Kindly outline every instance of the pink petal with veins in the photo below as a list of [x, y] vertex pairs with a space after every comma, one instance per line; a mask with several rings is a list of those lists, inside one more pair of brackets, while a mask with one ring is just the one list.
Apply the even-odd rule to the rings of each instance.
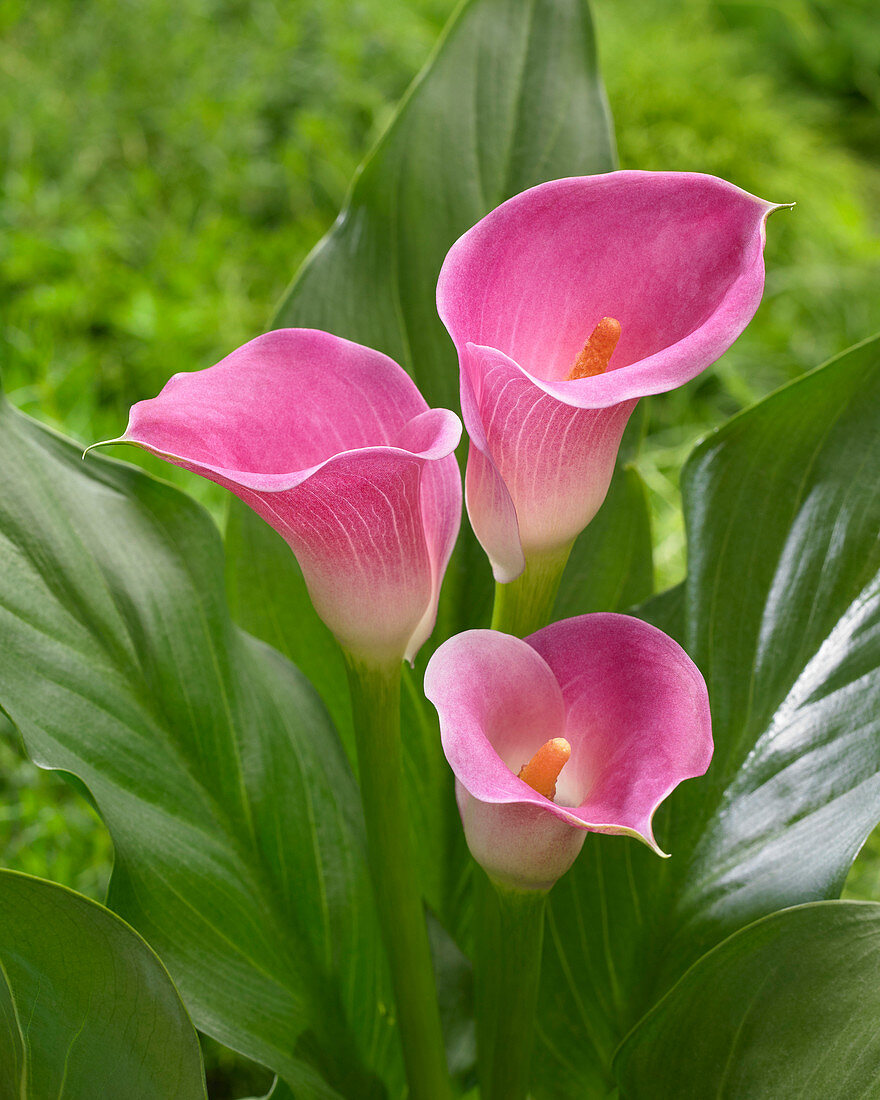
[[378, 352], [316, 330], [290, 329], [270, 332], [237, 349], [213, 368], [174, 376], [156, 398], [135, 404], [121, 442], [130, 442], [226, 487], [246, 502], [286, 539], [300, 562], [315, 607], [346, 650], [371, 660], [411, 659], [434, 626], [440, 587], [460, 522], [461, 488], [454, 452], [462, 426], [452, 411], [428, 408], [411, 379], [395, 362]]

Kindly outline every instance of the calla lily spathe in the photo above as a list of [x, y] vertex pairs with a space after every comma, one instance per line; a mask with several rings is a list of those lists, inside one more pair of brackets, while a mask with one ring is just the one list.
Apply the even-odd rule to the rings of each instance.
[[[652, 830], [654, 810], [682, 780], [705, 773], [713, 751], [707, 690], [700, 672], [679, 645], [658, 629], [628, 615], [596, 613], [554, 623], [523, 640], [496, 631], [476, 630], [455, 636], [439, 647], [426, 668], [425, 693], [438, 710], [444, 752], [454, 773], [459, 809], [471, 854], [497, 883], [520, 890], [547, 889], [568, 869], [582, 847], [587, 831], [638, 837], [661, 855]], [[519, 772], [542, 748], [560, 739], [570, 747], [570, 759], [561, 769], [551, 797], [534, 789]]]
[[403, 368], [382, 353], [317, 330], [287, 329], [270, 332], [249, 342], [209, 369], [175, 375], [155, 398], [134, 405], [121, 442], [131, 443], [224, 486], [241, 498], [286, 539], [301, 565], [314, 606], [345, 649], [359, 659], [383, 662], [413, 657], [434, 626], [440, 587], [461, 519], [461, 483], [454, 452], [462, 430], [457, 415], [445, 409], [430, 409]]
[[[673, 389], [694, 378], [733, 343], [756, 311], [763, 290], [765, 221], [775, 207], [716, 177], [698, 174], [622, 171], [599, 176], [562, 179], [539, 185], [505, 202], [463, 235], [450, 250], [439, 277], [437, 307], [459, 353], [463, 418], [470, 438], [465, 494], [471, 522], [500, 582], [509, 582], [522, 573], [526, 560], [563, 551], [590, 521], [606, 495], [624, 427], [639, 398]], [[600, 328], [584, 363], [581, 350], [603, 318], [614, 328], [611, 336]]]

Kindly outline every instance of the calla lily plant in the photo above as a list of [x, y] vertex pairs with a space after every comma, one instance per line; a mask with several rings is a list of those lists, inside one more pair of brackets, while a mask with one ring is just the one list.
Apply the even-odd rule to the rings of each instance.
[[[689, 562], [677, 589], [653, 596], [649, 500], [639, 480], [640, 444], [626, 428], [639, 401], [694, 381], [734, 344], [761, 303], [769, 203], [709, 174], [630, 171], [541, 179], [615, 164], [585, 0], [468, 0], [353, 183], [341, 216], [291, 284], [277, 324], [329, 325], [376, 348], [312, 327], [269, 330], [206, 368], [173, 375], [156, 396], [137, 402], [119, 439], [222, 486], [244, 502], [222, 542], [211, 518], [172, 487], [115, 462], [79, 462], [80, 448], [29, 420], [0, 394], [0, 622], [2, 734], [88, 795], [115, 847], [106, 905], [5, 870], [0, 891], [0, 1096], [111, 1097], [115, 1100], [207, 1100], [207, 1080], [196, 1028], [268, 1071], [236, 1091], [315, 1100], [542, 1100], [877, 1096], [880, 1054], [871, 1020], [880, 996], [880, 907], [833, 900], [876, 819], [880, 776], [880, 597], [876, 534], [880, 523], [880, 340], [867, 341], [745, 411], [694, 451], [682, 481]], [[606, 500], [615, 467], [615, 514], [582, 536]], [[461, 411], [431, 406], [459, 385]], [[471, 521], [453, 561], [464, 498]], [[32, 400], [15, 367], [14, 400]], [[71, 863], [70, 879], [103, 882]], [[319, 618], [302, 612], [303, 582]]]
[[[704, 774], [712, 756], [711, 721], [704, 679], [680, 646], [656, 628], [627, 615], [593, 614], [546, 625], [571, 543], [603, 503], [625, 425], [639, 398], [683, 385], [716, 359], [743, 330], [762, 297], [764, 222], [774, 207], [720, 180], [695, 174], [622, 172], [544, 183], [504, 203], [461, 237], [445, 258], [437, 293], [439, 311], [459, 351], [462, 411], [470, 439], [465, 489], [471, 524], [491, 561], [497, 585], [493, 630], [472, 630], [442, 642], [427, 666], [425, 693], [436, 708], [468, 847], [485, 873], [477, 917], [475, 977], [479, 1073], [483, 1100], [522, 1100], [526, 1093], [546, 894], [577, 857], [588, 832], [635, 836], [662, 856], [651, 825], [655, 809], [682, 780]], [[173, 377], [156, 398], [135, 404], [121, 442], [132, 443], [232, 490], [285, 538], [302, 567], [312, 602], [346, 653], [370, 865], [392, 976], [412, 1100], [444, 1100], [450, 1093], [433, 973], [407, 821], [400, 739], [400, 664], [413, 658], [434, 627], [442, 581], [459, 527], [462, 493], [455, 456], [462, 425], [450, 410], [430, 409], [406, 373], [386, 355], [318, 330], [286, 329], [261, 335], [209, 369]], [[511, 943], [520, 964], [509, 965]]]

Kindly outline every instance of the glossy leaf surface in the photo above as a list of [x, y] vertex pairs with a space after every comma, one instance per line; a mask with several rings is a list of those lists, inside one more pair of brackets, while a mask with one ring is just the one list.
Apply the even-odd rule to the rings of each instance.
[[616, 1044], [645, 1010], [704, 952], [743, 925], [784, 906], [837, 896], [859, 846], [880, 817], [880, 433], [880, 342], [867, 342], [779, 391], [712, 434], [690, 457], [683, 479], [690, 571], [683, 588], [647, 604], [646, 617], [678, 636], [709, 683], [716, 751], [708, 776], [682, 785], [660, 818], [657, 837], [673, 858], [664, 864], [634, 843], [590, 837], [574, 869], [551, 892], [544, 1002], [539, 1027], [543, 1042], [540, 1096], [563, 1096], [592, 1079], [596, 1088], [611, 1086], [607, 1070]]
[[5, 483], [0, 505], [0, 631], [4, 640], [0, 700], [36, 762], [75, 774], [87, 785], [110, 831], [117, 849], [109, 903], [136, 927], [164, 960], [199, 1028], [275, 1070], [314, 1097], [382, 1095], [376, 1072], [396, 1081], [396, 1038], [384, 1005], [388, 1003], [363, 854], [357, 792], [338, 739], [312, 689], [286, 660], [232, 625], [224, 596], [222, 545], [211, 519], [186, 496], [130, 467], [90, 455], [84, 462], [77, 447], [29, 421], [3, 401], [0, 405], [0, 446]]
[[712, 1096], [741, 1100], [805, 1097], [841, 1100], [876, 1097], [880, 1072], [880, 1036], [876, 1024], [880, 1008], [880, 904], [853, 902], [835, 902], [801, 906], [770, 916], [746, 927], [702, 958], [654, 1009], [625, 1042], [616, 1060], [623, 1100], [700, 1100]]
[[9, 871], [0, 871], [0, 1095], [6, 1100], [40, 1100], [56, 1096], [74, 1100], [92, 1100], [99, 1096], [117, 1100], [206, 1099], [205, 1082], [198, 1037], [165, 968], [147, 944], [123, 921], [97, 903], [56, 884]]

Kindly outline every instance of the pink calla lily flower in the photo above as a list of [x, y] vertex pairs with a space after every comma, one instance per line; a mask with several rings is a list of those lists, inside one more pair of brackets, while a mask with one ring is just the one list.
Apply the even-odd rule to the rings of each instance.
[[480, 221], [452, 246], [439, 276], [437, 307], [459, 353], [463, 418], [470, 438], [465, 497], [473, 529], [492, 562], [496, 581], [509, 583], [523, 571], [526, 560], [563, 552], [590, 521], [605, 498], [624, 427], [639, 398], [681, 386], [714, 362], [739, 336], [757, 309], [764, 284], [763, 250], [767, 215], [777, 208], [720, 179], [702, 174], [625, 171], [551, 181], [514, 196]]
[[300, 563], [315, 608], [348, 652], [369, 662], [412, 659], [433, 628], [441, 583], [461, 520], [461, 483], [454, 452], [461, 435], [461, 422], [450, 410], [429, 408], [409, 376], [393, 360], [376, 351], [318, 330], [290, 329], [270, 332], [246, 344], [209, 369], [173, 376], [156, 398], [135, 404], [121, 442], [132, 443], [232, 490], [285, 538]]
[[571, 866], [589, 831], [638, 837], [662, 856], [651, 829], [654, 810], [682, 780], [705, 773], [713, 751], [707, 690], [700, 672], [679, 645], [658, 629], [630, 616], [598, 613], [557, 622], [522, 640], [496, 631], [474, 630], [453, 637], [438, 648], [427, 668], [424, 690], [439, 712], [443, 749], [456, 778], [456, 794], [470, 853], [495, 881], [518, 890], [547, 889]]

